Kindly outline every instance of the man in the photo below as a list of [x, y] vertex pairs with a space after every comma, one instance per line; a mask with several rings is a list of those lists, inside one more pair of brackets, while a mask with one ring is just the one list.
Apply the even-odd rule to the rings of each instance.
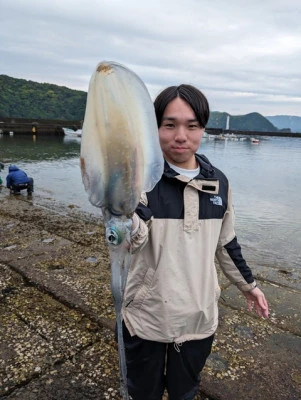
[[265, 319], [268, 315], [268, 306], [264, 294], [257, 286], [250, 269], [243, 258], [234, 230], [234, 215], [230, 185], [225, 175], [211, 164], [205, 156], [196, 154], [209, 118], [209, 104], [202, 92], [189, 84], [166, 88], [154, 101], [159, 133], [160, 144], [165, 160], [164, 175], [151, 192], [143, 194], [141, 201], [133, 217], [132, 240], [132, 262], [128, 277], [123, 305], [124, 333], [129, 392], [133, 400], [161, 400], [165, 387], [171, 400], [192, 400], [198, 391], [200, 373], [210, 353], [214, 336], [218, 323], [218, 301], [220, 292], [214, 260], [216, 256], [225, 274], [245, 296], [250, 310], [255, 306], [257, 313]]
[[6, 186], [11, 190], [13, 194], [18, 195], [19, 195], [21, 190], [26, 189], [27, 189], [28, 196], [29, 195], [31, 195], [33, 191], [33, 178], [27, 176], [25, 172], [14, 165], [10, 165], [9, 168], [9, 173], [6, 178]]

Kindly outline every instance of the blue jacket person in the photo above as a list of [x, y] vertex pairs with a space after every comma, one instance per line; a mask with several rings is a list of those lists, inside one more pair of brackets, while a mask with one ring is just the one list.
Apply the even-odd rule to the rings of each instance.
[[34, 184], [33, 178], [27, 176], [27, 175], [24, 171], [20, 169], [15, 165], [10, 165], [9, 168], [9, 173], [6, 178], [6, 185], [13, 193], [14, 194], [20, 194], [20, 190], [27, 189], [28, 196], [29, 195], [31, 195], [33, 191], [33, 182]]

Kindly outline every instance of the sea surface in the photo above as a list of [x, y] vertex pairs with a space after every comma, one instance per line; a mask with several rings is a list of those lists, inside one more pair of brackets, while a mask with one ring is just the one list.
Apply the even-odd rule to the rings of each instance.
[[[218, 141], [203, 137], [199, 152], [206, 155], [214, 166], [222, 170], [227, 176], [232, 187], [236, 219], [236, 233], [245, 257], [250, 265], [268, 266], [289, 271], [301, 269], [301, 138], [260, 137], [260, 144], [252, 144], [249, 140], [241, 141], [226, 140]], [[30, 136], [14, 136], [2, 135], [0, 139], [0, 161], [5, 163], [5, 170], [0, 173], [3, 180], [8, 172], [8, 166], [12, 163], [23, 169], [34, 178], [35, 188], [34, 196], [40, 196], [71, 207], [75, 207], [88, 213], [98, 216], [100, 210], [90, 205], [82, 183], [79, 164], [80, 138], [58, 137], [39, 137], [35, 140]]]

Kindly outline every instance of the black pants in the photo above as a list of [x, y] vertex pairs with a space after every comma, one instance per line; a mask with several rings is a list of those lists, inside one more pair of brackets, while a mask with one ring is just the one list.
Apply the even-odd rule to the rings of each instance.
[[202, 340], [198, 340], [188, 341], [181, 344], [156, 342], [142, 339], [136, 336], [131, 337], [124, 323], [123, 324], [123, 331], [127, 368], [128, 386], [128, 390], [133, 400], [161, 400], [166, 387], [169, 396], [169, 400], [192, 400], [198, 392], [198, 388], [200, 380], [200, 374], [211, 351], [214, 335]]
[[29, 182], [25, 184], [12, 184], [12, 186], [11, 187], [14, 192], [20, 193], [21, 190], [27, 189], [27, 193], [30, 194], [34, 191], [33, 182], [33, 178], [29, 178]]

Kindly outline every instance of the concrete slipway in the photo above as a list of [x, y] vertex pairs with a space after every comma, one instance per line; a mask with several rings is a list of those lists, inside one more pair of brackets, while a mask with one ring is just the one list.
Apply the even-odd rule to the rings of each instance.
[[[31, 200], [25, 195], [13, 196], [3, 187], [0, 192], [0, 398], [10, 400], [58, 400], [119, 399], [118, 355], [113, 333], [114, 323], [114, 312], [110, 288], [110, 270], [107, 248], [103, 240], [103, 229], [100, 221], [77, 210], [71, 205], [64, 208], [53, 200], [34, 196]], [[221, 276], [222, 296], [220, 303], [220, 320], [213, 351], [202, 374], [202, 380], [198, 399], [223, 400], [268, 400], [301, 400], [301, 339], [300, 306], [301, 302], [300, 271], [281, 271], [265, 266], [261, 266], [253, 266], [254, 273], [270, 304], [271, 315], [268, 320], [259, 319], [255, 314], [246, 311], [244, 300], [236, 288], [231, 285]]]

